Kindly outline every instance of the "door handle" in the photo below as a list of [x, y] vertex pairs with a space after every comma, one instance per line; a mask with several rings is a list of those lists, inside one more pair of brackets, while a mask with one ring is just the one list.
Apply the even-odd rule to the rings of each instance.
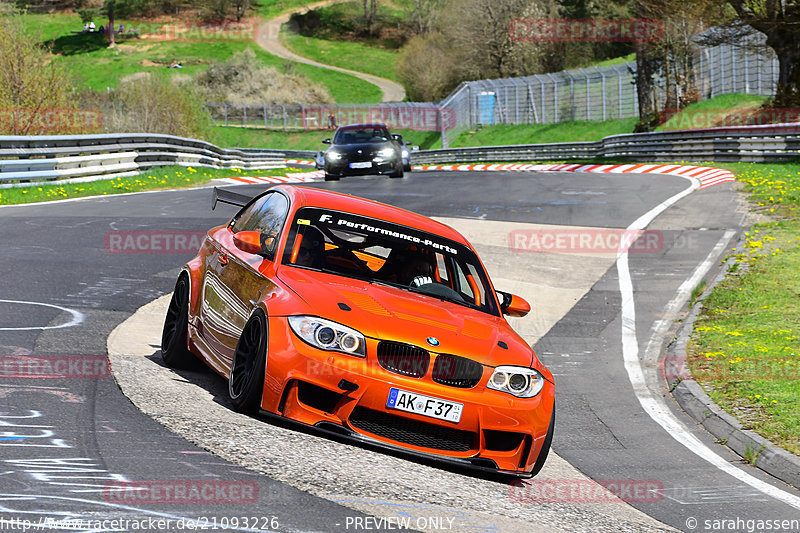
[[219, 257], [219, 261], [221, 266], [224, 266], [228, 265], [229, 261], [227, 254], [221, 254]]

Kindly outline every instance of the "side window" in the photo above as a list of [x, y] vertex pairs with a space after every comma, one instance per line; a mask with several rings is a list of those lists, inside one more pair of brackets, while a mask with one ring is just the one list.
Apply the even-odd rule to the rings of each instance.
[[289, 208], [288, 200], [282, 195], [278, 193], [271, 193], [262, 197], [248, 207], [239, 215], [231, 228], [233, 232], [246, 231], [260, 231], [262, 235], [262, 244], [266, 253], [273, 257], [279, 241], [279, 235], [287, 216]]

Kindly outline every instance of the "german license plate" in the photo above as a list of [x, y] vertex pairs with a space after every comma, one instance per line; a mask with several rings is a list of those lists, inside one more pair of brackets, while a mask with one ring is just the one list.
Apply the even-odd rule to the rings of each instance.
[[369, 162], [354, 162], [349, 164], [350, 168], [355, 169], [371, 168], [372, 166], [372, 162], [368, 161]]
[[422, 415], [455, 423], [460, 421], [463, 408], [463, 404], [436, 398], [391, 387], [386, 406], [390, 408]]

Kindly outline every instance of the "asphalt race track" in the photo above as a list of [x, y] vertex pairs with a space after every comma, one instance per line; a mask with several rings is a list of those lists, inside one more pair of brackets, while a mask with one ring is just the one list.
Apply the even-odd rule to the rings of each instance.
[[[209, 372], [174, 373], [161, 365], [157, 336], [138, 339], [145, 346], [136, 375], [113, 378], [104, 365], [109, 334], [141, 307], [171, 291], [180, 265], [192, 256], [191, 247], [208, 227], [227, 221], [234, 209], [210, 210], [210, 189], [158, 192], [1, 208], [0, 375], [0, 530], [22, 530], [21, 519], [62, 531], [173, 531], [190, 530], [317, 531], [396, 530], [398, 523], [426, 531], [645, 531], [752, 531], [747, 521], [800, 519], [800, 493], [743, 462], [677, 408], [658, 369], [662, 343], [673, 333], [677, 295], [695, 287], [686, 280], [714, 275], [725, 252], [737, 242], [743, 216], [731, 183], [677, 197], [691, 184], [681, 177], [648, 175], [414, 172], [402, 180], [369, 177], [310, 184], [379, 200], [453, 223], [473, 241], [498, 287], [538, 294], [531, 317], [514, 322], [557, 377], [557, 419], [554, 452], [541, 476], [551, 487], [587, 486], [566, 462], [599, 483], [623, 486], [622, 502], [562, 491], [545, 503], [529, 501], [532, 488], [510, 488], [502, 482], [344, 443], [267, 420], [241, 419], [226, 404], [224, 383]], [[635, 225], [646, 222], [652, 242], [620, 258], [610, 251], [562, 249], [533, 253], [531, 236], [549, 227], [601, 235]], [[164, 484], [165, 490], [213, 488], [215, 496], [200, 504], [166, 493], [162, 501], [141, 501], [131, 497], [130, 482]], [[119, 388], [143, 380], [153, 387], [132, 403]], [[48, 368], [69, 367], [71, 379], [54, 379]], [[238, 186], [236, 192], [255, 193], [260, 187]], [[153, 419], [136, 407], [147, 400]], [[40, 372], [33, 376], [19, 370], [36, 367]], [[188, 395], [170, 395], [173, 386]]]

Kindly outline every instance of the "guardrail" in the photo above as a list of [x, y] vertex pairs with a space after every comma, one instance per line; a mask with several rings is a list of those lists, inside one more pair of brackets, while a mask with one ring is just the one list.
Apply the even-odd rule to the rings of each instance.
[[[0, 136], [0, 188], [45, 181], [70, 179], [84, 181], [134, 175], [144, 169], [156, 166], [175, 165], [221, 168], [263, 169], [282, 167], [284, 159], [313, 159], [316, 151], [256, 149], [224, 149], [203, 141], [165, 135], [143, 134], [107, 134], [72, 136]], [[418, 151], [412, 153], [412, 164], [459, 163], [485, 161], [528, 161], [633, 159], [651, 162], [684, 160], [728, 162], [737, 161], [762, 162], [800, 158], [800, 124], [782, 124], [776, 125], [731, 127], [616, 135], [592, 142], [586, 142], [455, 148]]]
[[25, 185], [35, 182], [70, 179], [74, 181], [85, 181], [130, 176], [151, 167], [173, 165], [221, 168], [264, 169], [281, 167], [286, 157], [295, 157], [296, 151], [224, 149], [204, 141], [167, 135], [151, 134], [105, 134], [99, 135], [43, 136], [0, 136], [0, 187], [14, 186], [16, 181]]
[[634, 159], [652, 162], [684, 160], [728, 162], [758, 162], [787, 160], [800, 157], [800, 124], [780, 124], [776, 125], [723, 127], [696, 130], [687, 130], [615, 135], [593, 142], [560, 143], [440, 149], [414, 152], [413, 164], [457, 163], [483, 161], [558, 160], [583, 159]]

